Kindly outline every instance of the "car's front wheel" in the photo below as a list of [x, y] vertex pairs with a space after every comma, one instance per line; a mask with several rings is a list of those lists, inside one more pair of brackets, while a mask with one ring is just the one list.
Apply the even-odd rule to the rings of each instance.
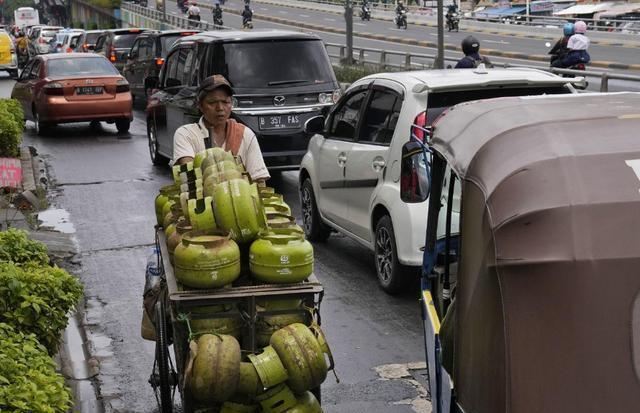
[[390, 294], [394, 294], [403, 291], [409, 284], [411, 280], [409, 268], [401, 264], [398, 259], [394, 230], [390, 216], [386, 215], [378, 220], [375, 230], [375, 248], [376, 270], [379, 282], [383, 290]]
[[149, 150], [150, 156], [153, 164], [157, 166], [163, 166], [168, 163], [168, 159], [164, 156], [159, 153], [158, 149], [158, 145], [157, 134], [155, 124], [153, 118], [147, 118], [147, 131]]
[[301, 211], [302, 211], [303, 224], [306, 237], [311, 241], [325, 241], [330, 235], [331, 229], [321, 220], [316, 201], [311, 181], [308, 177], [303, 182], [300, 188]]
[[116, 127], [119, 133], [127, 133], [129, 130], [131, 121], [128, 119], [119, 119], [115, 121]]

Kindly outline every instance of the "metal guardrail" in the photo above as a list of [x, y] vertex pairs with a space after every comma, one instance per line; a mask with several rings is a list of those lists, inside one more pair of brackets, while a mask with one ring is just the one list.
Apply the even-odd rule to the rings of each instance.
[[[357, 65], [368, 65], [376, 67], [383, 71], [386, 70], [411, 70], [432, 69], [436, 54], [426, 54], [384, 50], [373, 48], [363, 48], [353, 46], [355, 60]], [[547, 71], [559, 75], [564, 75], [581, 76], [587, 78], [597, 78], [600, 82], [600, 92], [607, 92], [609, 89], [609, 80], [620, 80], [636, 82], [640, 82], [640, 76], [609, 72], [588, 70], [577, 70], [554, 68], [537, 67], [525, 65], [519, 65], [507, 63], [494, 63], [494, 67], [521, 67], [534, 68]], [[343, 62], [347, 56], [346, 45], [331, 43], [324, 43], [330, 58]], [[445, 61], [455, 63], [459, 59], [449, 58], [445, 57]], [[377, 59], [366, 59], [371, 55], [375, 55]], [[400, 57], [395, 61], [389, 60], [390, 57]]]
[[[356, 64], [374, 66], [382, 70], [411, 70], [432, 69], [436, 54], [427, 54], [385, 50], [381, 49], [357, 47], [353, 47]], [[193, 26], [193, 21], [181, 16], [166, 13], [166, 21], [162, 21], [163, 15], [160, 11], [131, 4], [123, 4], [123, 8], [158, 22], [179, 28], [198, 28], [204, 30], [232, 29], [230, 27], [220, 26], [204, 21], [197, 22], [197, 26]], [[609, 88], [609, 80], [619, 80], [640, 82], [640, 76], [609, 72], [588, 70], [583, 71], [557, 68], [545, 68], [505, 63], [493, 63], [497, 67], [525, 67], [541, 69], [557, 74], [582, 76], [588, 78], [598, 78], [600, 82], [600, 92], [607, 92]], [[329, 57], [342, 62], [346, 57], [346, 45], [331, 43], [324, 43]], [[456, 63], [458, 59], [444, 57], [446, 62]], [[378, 59], [367, 59], [372, 53]], [[395, 57], [395, 61], [389, 59]]]

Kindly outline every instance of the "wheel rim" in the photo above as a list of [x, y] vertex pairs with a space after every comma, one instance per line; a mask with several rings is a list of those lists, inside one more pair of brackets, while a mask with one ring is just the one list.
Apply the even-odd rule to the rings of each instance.
[[148, 131], [148, 135], [149, 145], [150, 155], [152, 160], [155, 161], [156, 157], [157, 149], [157, 142], [155, 134], [155, 128], [152, 123], [149, 126]]
[[307, 234], [311, 232], [312, 223], [313, 217], [313, 205], [312, 196], [308, 188], [302, 188], [301, 199], [301, 207], [303, 218], [303, 223], [304, 229]]
[[377, 271], [382, 281], [387, 282], [390, 280], [391, 276], [393, 260], [393, 252], [391, 236], [387, 228], [381, 227], [376, 234], [376, 239], [375, 250]]

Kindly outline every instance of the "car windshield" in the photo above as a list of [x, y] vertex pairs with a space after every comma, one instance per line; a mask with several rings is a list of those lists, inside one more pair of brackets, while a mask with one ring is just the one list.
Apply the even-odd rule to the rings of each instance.
[[136, 38], [138, 37], [139, 33], [128, 33], [124, 34], [116, 35], [114, 39], [114, 44], [115, 48], [125, 48], [130, 49], [133, 44]]
[[227, 43], [215, 44], [214, 54], [224, 58], [214, 60], [213, 73], [223, 74], [235, 88], [248, 88], [291, 87], [304, 85], [329, 83], [334, 81], [334, 75], [323, 44], [320, 40], [275, 40], [270, 41]]
[[57, 31], [44, 31], [41, 33], [41, 37], [45, 38], [46, 40], [50, 40], [54, 38], [58, 33]]
[[66, 77], [118, 75], [118, 71], [110, 62], [105, 59], [96, 57], [84, 57], [81, 58], [52, 59], [47, 64], [47, 73], [49, 77]]
[[85, 43], [90, 44], [95, 44], [97, 39], [101, 33], [97, 32], [93, 33], [88, 33], [86, 36]]
[[174, 35], [160, 36], [161, 46], [161, 57], [166, 58], [167, 55], [172, 46], [179, 37], [181, 37], [179, 34]]

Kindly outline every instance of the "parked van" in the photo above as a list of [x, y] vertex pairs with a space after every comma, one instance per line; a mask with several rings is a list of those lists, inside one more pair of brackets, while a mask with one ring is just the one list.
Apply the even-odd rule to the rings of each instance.
[[149, 79], [148, 87], [157, 86], [159, 90], [150, 101], [147, 111], [148, 136], [151, 158], [154, 164], [166, 163], [173, 155], [173, 136], [176, 129], [186, 123], [196, 122], [201, 115], [198, 111], [196, 89], [203, 79], [214, 74], [221, 74], [228, 79], [235, 91], [232, 117], [251, 128], [256, 134], [267, 166], [271, 171], [297, 169], [307, 149], [310, 136], [303, 128], [306, 121], [314, 116], [326, 114], [340, 96], [340, 89], [322, 40], [315, 35], [292, 31], [270, 30], [246, 32], [229, 30], [206, 32], [177, 39], [166, 59], [158, 79]]

